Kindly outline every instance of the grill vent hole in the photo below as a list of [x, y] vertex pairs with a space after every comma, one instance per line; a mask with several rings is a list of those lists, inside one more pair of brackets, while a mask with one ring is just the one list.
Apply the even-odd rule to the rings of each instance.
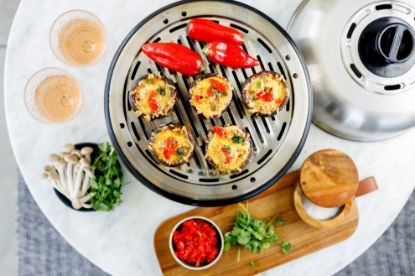
[[230, 179], [233, 179], [241, 176], [249, 172], [249, 171], [250, 170], [246, 169], [237, 174], [232, 174], [230, 177]]
[[167, 23], [169, 22], [167, 18], [163, 20], [164, 25], [165, 24], [169, 24]]
[[293, 76], [294, 79], [297, 79], [298, 78], [298, 74], [296, 73], [294, 73]]
[[277, 138], [278, 141], [280, 141], [282, 137], [282, 136], [284, 133], [287, 123], [285, 121], [282, 126], [281, 130]]
[[232, 190], [237, 190], [238, 186], [237, 188], [237, 185], [232, 185]]
[[210, 183], [219, 182], [219, 179], [217, 178], [199, 178], [200, 183], [201, 182]]
[[177, 26], [170, 29], [169, 32], [172, 33], [187, 26], [187, 23], [182, 23], [184, 24], [181, 24]]
[[395, 84], [397, 85], [387, 85], [383, 88], [387, 91], [392, 91], [401, 89], [401, 85], [399, 84]]
[[382, 10], [391, 9], [394, 7], [390, 4], [384, 4], [376, 6], [376, 10]]
[[188, 14], [186, 13], [188, 12], [184, 11], [180, 14], [184, 17]]
[[125, 126], [125, 124], [121, 123], [120, 126], [120, 127], [122, 130]]
[[[279, 69], [281, 74], [283, 75], [284, 79], [288, 79], [286, 77], [285, 71], [281, 63], [279, 62], [277, 62], [277, 65]], [[270, 68], [272, 71], [271, 67], [272, 67], [270, 64]]]
[[270, 47], [260, 38], [258, 38], [257, 41], [270, 53], [272, 53], [272, 51]]
[[363, 77], [362, 76], [361, 72], [359, 71], [355, 65], [356, 64], [350, 64], [350, 67], [354, 74], [359, 78]]
[[272, 152], [272, 151], [270, 148], [267, 153], [259, 160], [258, 160], [257, 164], [259, 165], [264, 162], [267, 158]]
[[134, 80], [138, 69], [141, 63], [142, 62], [138, 61], [135, 66], [131, 75], [131, 80]]
[[158, 37], [152, 42], [155, 43], [156, 43], [160, 41], [161, 39], [162, 38]]
[[140, 141], [141, 139], [139, 134], [138, 136], [138, 132], [134, 123], [135, 122], [131, 122], [131, 126], [134, 134], [137, 140]]
[[130, 142], [127, 142], [127, 146], [130, 147], [132, 147], [133, 143], [132, 145], [132, 142], [128, 141]]
[[289, 55], [286, 55], [285, 59], [288, 61], [291, 59]]
[[250, 180], [252, 183], [256, 181], [256, 178], [255, 177], [251, 177]]
[[351, 38], [354, 31], [356, 27], [356, 25], [354, 22], [350, 27], [347, 34], [347, 38], [349, 39]]
[[238, 25], [231, 23], [230, 26], [231, 27], [239, 30], [245, 33], [246, 33], [250, 32], [246, 29]]
[[188, 176], [176, 171], [176, 170], [171, 169], [168, 171], [175, 175], [184, 179], [188, 179]]

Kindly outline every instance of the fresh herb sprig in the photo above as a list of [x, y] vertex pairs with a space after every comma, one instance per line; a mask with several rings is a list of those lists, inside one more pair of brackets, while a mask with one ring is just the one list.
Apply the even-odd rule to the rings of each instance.
[[95, 179], [90, 179], [90, 184], [92, 188], [92, 192], [95, 192], [95, 196], [91, 200], [92, 205], [94, 210], [108, 211], [113, 210], [113, 208], [122, 202], [121, 193], [121, 189], [123, 182], [123, 176], [120, 164], [119, 164], [117, 156], [112, 146], [108, 143], [102, 143], [98, 145], [99, 152], [97, 156], [93, 161], [93, 166], [95, 169]]
[[265, 223], [263, 220], [253, 217], [249, 214], [248, 207], [242, 205], [242, 210], [237, 213], [233, 228], [230, 232], [225, 233], [225, 239], [224, 250], [227, 251], [233, 246], [238, 246], [238, 252], [242, 246], [252, 252], [257, 253], [262, 252], [270, 247], [272, 243], [281, 243], [281, 252], [286, 255], [291, 249], [291, 243], [281, 241], [279, 237], [275, 234], [274, 224], [281, 225], [283, 220], [276, 220], [277, 216], [273, 217], [269, 222]]

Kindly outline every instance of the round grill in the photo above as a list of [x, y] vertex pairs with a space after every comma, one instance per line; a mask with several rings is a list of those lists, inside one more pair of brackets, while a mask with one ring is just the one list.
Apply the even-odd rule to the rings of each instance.
[[[108, 130], [114, 146], [125, 165], [143, 184], [167, 197], [183, 203], [199, 205], [219, 205], [243, 200], [255, 195], [267, 188], [285, 173], [296, 159], [302, 147], [309, 128], [311, 108], [311, 90], [308, 75], [302, 60], [294, 44], [282, 28], [265, 15], [254, 9], [241, 3], [226, 1], [186, 1], [172, 4], [156, 12], [145, 19], [134, 28], [119, 47], [109, 70], [105, 95], [105, 111]], [[139, 49], [145, 42], [176, 42], [189, 47], [200, 54], [204, 60], [206, 73], [218, 73], [229, 79], [234, 89], [233, 101], [220, 118], [206, 119], [197, 115], [190, 105], [188, 90], [193, 79], [159, 66], [147, 58]], [[187, 37], [186, 26], [189, 20], [195, 17], [207, 18], [239, 30], [244, 34], [246, 42], [242, 47], [252, 56], [256, 57], [261, 65], [250, 69], [233, 69], [209, 63], [202, 52], [202, 44]], [[236, 125], [250, 133], [253, 141], [254, 153], [248, 165], [238, 174], [219, 174], [205, 161], [204, 152], [208, 132], [211, 126]], [[290, 92], [288, 103], [280, 113], [271, 117], [258, 117], [248, 114], [241, 100], [241, 85], [249, 76], [263, 70], [277, 71], [285, 77]], [[129, 103], [128, 96], [135, 87], [140, 76], [149, 73], [156, 73], [166, 76], [176, 85], [178, 96], [174, 110], [169, 116], [148, 122], [136, 116]], [[189, 164], [173, 168], [161, 165], [153, 159], [148, 149], [149, 139], [154, 129], [169, 123], [178, 123], [186, 126], [196, 139], [195, 153]]]

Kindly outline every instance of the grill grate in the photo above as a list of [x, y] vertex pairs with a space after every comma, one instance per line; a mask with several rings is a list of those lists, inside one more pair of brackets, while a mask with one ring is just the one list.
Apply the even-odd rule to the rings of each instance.
[[[206, 73], [217, 73], [227, 78], [234, 88], [233, 101], [220, 118], [206, 119], [196, 113], [189, 103], [189, 87], [194, 79], [161, 67], [150, 60], [140, 50], [130, 61], [120, 62], [122, 54], [113, 60], [113, 71], [119, 65], [129, 68], [124, 79], [122, 98], [118, 107], [111, 98], [119, 94], [116, 88], [112, 89], [107, 86], [109, 116], [111, 120], [110, 133], [115, 133], [113, 139], [125, 162], [146, 179], [151, 178], [146, 171], [151, 165], [157, 173], [152, 175], [155, 180], [149, 182], [163, 190], [189, 199], [193, 202], [216, 200], [239, 197], [265, 184], [255, 174], [261, 174], [261, 169], [275, 157], [286, 142], [287, 135], [291, 127], [296, 93], [305, 95], [303, 100], [307, 103], [307, 109], [302, 112], [305, 117], [303, 128], [300, 128], [300, 138], [306, 132], [309, 106], [309, 92], [306, 75], [293, 47], [287, 39], [280, 45], [247, 23], [243, 23], [226, 13], [238, 14], [228, 10], [228, 6], [235, 6], [245, 13], [259, 15], [243, 7], [239, 4], [218, 2], [192, 2], [174, 6], [150, 20], [159, 19], [157, 27], [147, 21], [132, 33], [125, 46], [120, 48], [125, 52], [128, 46], [137, 50], [145, 42], [172, 41], [186, 46], [199, 53], [203, 59]], [[246, 42], [242, 47], [251, 55], [258, 58], [260, 65], [249, 69], [234, 69], [210, 63], [202, 52], [203, 45], [197, 41], [192, 41], [186, 34], [187, 21], [196, 16], [208, 18], [226, 26], [230, 26], [243, 32]], [[250, 133], [253, 143], [254, 153], [247, 167], [240, 174], [219, 174], [209, 165], [204, 156], [208, 131], [214, 126], [223, 126], [226, 125], [236, 125]], [[242, 103], [241, 90], [242, 83], [250, 76], [262, 70], [277, 71], [285, 77], [289, 93], [289, 101], [281, 112], [271, 117], [259, 117], [250, 115]], [[175, 84], [178, 94], [175, 107], [168, 117], [161, 118], [148, 122], [136, 116], [129, 103], [128, 96], [134, 89], [140, 77], [148, 73], [156, 73], [165, 76]], [[186, 126], [195, 138], [195, 147], [194, 156], [188, 164], [173, 168], [162, 166], [153, 158], [147, 148], [152, 131], [156, 128], [169, 123], [178, 123]], [[201, 9], [211, 5], [224, 7], [220, 16], [213, 13], [201, 13]], [[162, 180], [175, 183], [181, 187], [167, 187]], [[148, 36], [141, 34], [139, 39], [134, 39], [142, 29]], [[133, 164], [144, 162], [144, 170]], [[289, 49], [282, 54], [277, 46]], [[111, 114], [111, 110], [122, 109], [123, 113], [115, 112]], [[142, 44], [134, 44], [133, 40], [141, 40]], [[220, 186], [219, 193], [211, 188]], [[292, 64], [301, 65], [296, 67], [286, 63], [291, 60]], [[301, 76], [302, 80], [295, 80], [294, 76]], [[269, 177], [275, 176], [278, 172], [273, 172]], [[249, 184], [240, 185], [243, 181]], [[152, 31], [147, 31], [146, 25]], [[269, 22], [261, 17], [263, 21]]]

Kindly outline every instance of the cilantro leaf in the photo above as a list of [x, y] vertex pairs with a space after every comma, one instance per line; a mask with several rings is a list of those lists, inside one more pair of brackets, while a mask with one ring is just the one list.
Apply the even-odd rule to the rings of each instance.
[[98, 210], [109, 211], [122, 202], [121, 193], [121, 189], [123, 181], [123, 177], [121, 167], [118, 161], [118, 158], [112, 146], [108, 143], [102, 143], [98, 145], [98, 156], [93, 161], [95, 179], [90, 179], [89, 182], [91, 189], [96, 194], [91, 199], [93, 209]]
[[158, 94], [163, 95], [167, 94], [166, 93], [166, 91], [164, 87], [160, 86], [156, 89], [156, 90]]
[[232, 142], [236, 144], [239, 144], [244, 142], [245, 141], [244, 137], [241, 136], [236, 134], [232, 137]]
[[292, 245], [288, 242], [283, 242], [281, 245], [281, 251], [283, 254], [287, 254], [291, 251]]

